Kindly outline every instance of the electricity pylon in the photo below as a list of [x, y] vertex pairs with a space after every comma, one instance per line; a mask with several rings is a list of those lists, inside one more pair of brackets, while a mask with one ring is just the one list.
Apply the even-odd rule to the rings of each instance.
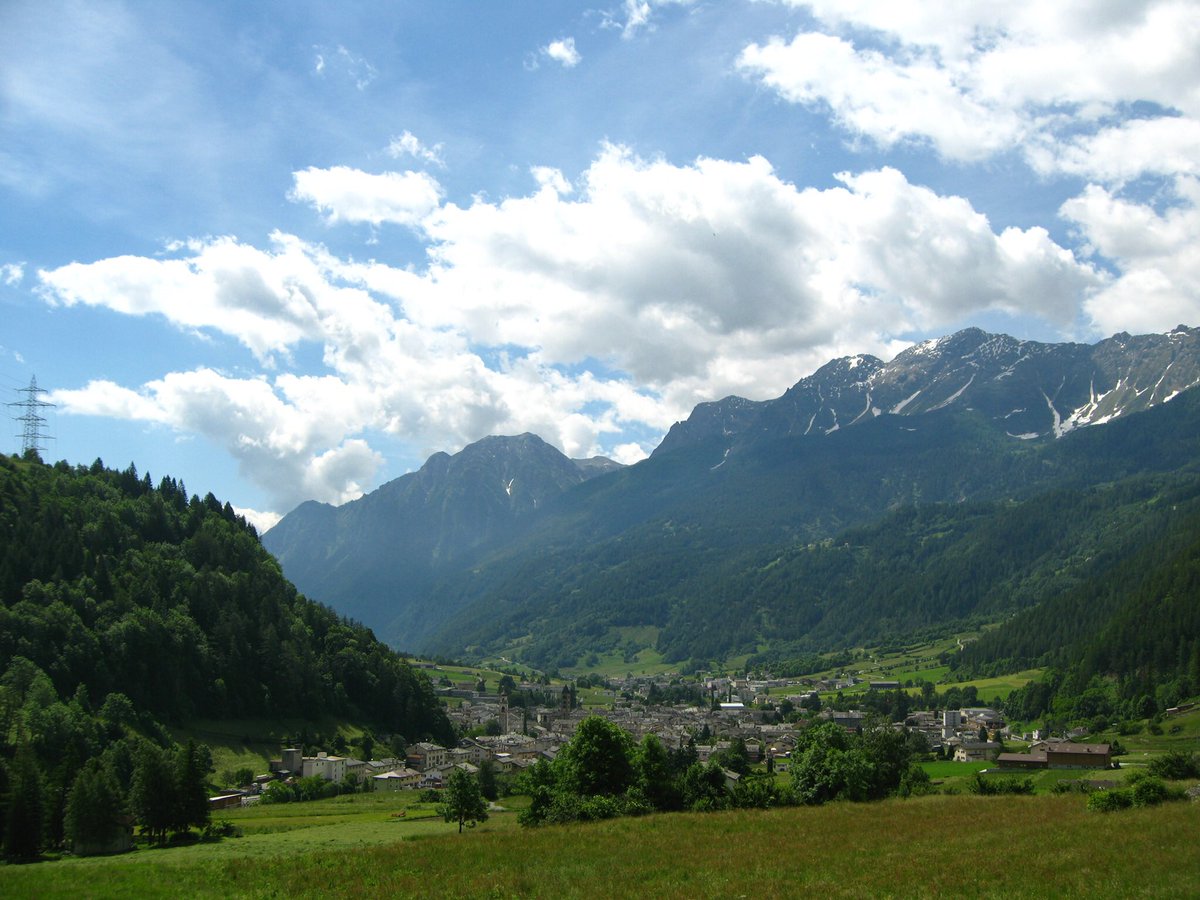
[[17, 421], [23, 423], [23, 433], [19, 436], [22, 440], [22, 454], [32, 451], [39, 453], [45, 449], [43, 445], [48, 437], [42, 432], [47, 420], [41, 415], [41, 411], [56, 406], [53, 404], [39, 399], [39, 395], [46, 392], [37, 387], [36, 376], [32, 376], [29, 387], [22, 389], [18, 389], [18, 393], [25, 395], [24, 399], [6, 404], [20, 410], [20, 414], [13, 417]]

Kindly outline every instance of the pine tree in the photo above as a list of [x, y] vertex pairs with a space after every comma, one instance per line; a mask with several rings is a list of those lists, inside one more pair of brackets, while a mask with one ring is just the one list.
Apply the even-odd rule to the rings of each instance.
[[179, 746], [174, 753], [174, 805], [172, 813], [172, 829], [178, 832], [187, 831], [191, 826], [202, 827], [209, 822], [209, 812], [205, 779], [206, 773], [201, 752], [193, 740], [189, 739], [186, 745]]
[[120, 820], [125, 811], [124, 799], [116, 778], [110, 769], [102, 764], [98, 757], [87, 762], [76, 778], [67, 802], [65, 819], [66, 833], [77, 853], [86, 853], [94, 849], [104, 853], [123, 828]]
[[156, 746], [147, 743], [142, 746], [138, 754], [131, 789], [130, 802], [133, 812], [144, 832], [160, 843], [165, 843], [168, 830], [173, 825], [176, 802], [176, 782], [166, 753]]
[[25, 743], [19, 747], [9, 773], [10, 792], [5, 824], [3, 849], [5, 858], [12, 861], [28, 861], [36, 859], [40, 855], [44, 825], [44, 792], [42, 776], [31, 748]]

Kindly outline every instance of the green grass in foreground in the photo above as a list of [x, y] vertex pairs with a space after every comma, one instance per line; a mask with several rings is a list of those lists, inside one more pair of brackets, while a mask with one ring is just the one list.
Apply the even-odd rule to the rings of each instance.
[[534, 830], [513, 829], [503, 814], [463, 836], [414, 823], [401, 824], [391, 843], [358, 848], [326, 847], [316, 824], [290, 853], [199, 858], [179, 850], [141, 851], [121, 857], [0, 868], [0, 893], [7, 897], [228, 896], [273, 897], [385, 896], [593, 898], [597, 896], [716, 897], [740, 896], [925, 897], [957, 895], [1018, 897], [1193, 896], [1200, 881], [1200, 859], [1191, 840], [1200, 822], [1200, 804], [1182, 802], [1112, 814], [1087, 813], [1080, 796], [1003, 797], [935, 796], [905, 801], [732, 813], [667, 815]]

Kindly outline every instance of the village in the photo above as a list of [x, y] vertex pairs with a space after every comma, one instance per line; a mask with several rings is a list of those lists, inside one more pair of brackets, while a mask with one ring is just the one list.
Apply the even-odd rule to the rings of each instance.
[[[818, 705], [819, 692], [855, 688], [857, 679], [814, 682], [810, 680], [709, 678], [702, 684], [711, 702], [689, 705], [650, 702], [671, 686], [661, 678], [631, 676], [611, 684], [609, 706], [578, 706], [569, 685], [563, 685], [557, 706], [511, 706], [509, 693], [448, 687], [439, 689], [450, 717], [462, 737], [453, 748], [420, 741], [407, 746], [404, 756], [364, 760], [322, 751], [307, 757], [299, 747], [286, 748], [254, 782], [210, 798], [210, 807], [218, 809], [257, 803], [266, 784], [315, 776], [339, 784], [353, 784], [366, 791], [430, 790], [442, 788], [455, 768], [475, 776], [486, 762], [498, 776], [515, 776], [541, 760], [552, 761], [583, 720], [596, 715], [615, 723], [638, 741], [652, 733], [669, 749], [693, 746], [702, 765], [740, 741], [751, 765], [769, 762], [772, 771], [785, 772], [797, 739], [797, 729], [812, 721], [830, 721], [850, 731], [860, 730], [872, 714], [867, 711], [823, 709], [797, 721], [782, 721], [777, 708], [802, 710]], [[1115, 767], [1111, 745], [1076, 742], [1085, 732], [1054, 736], [1042, 733], [1013, 734], [999, 711], [985, 706], [956, 709], [914, 711], [891, 726], [920, 736], [929, 752], [957, 762], [992, 762], [1000, 771], [1057, 768], [1106, 769]], [[545, 685], [514, 681], [514, 693], [545, 696]], [[869, 691], [896, 691], [901, 685], [889, 680], [866, 683]], [[1006, 752], [1007, 741], [1020, 741], [1025, 752]], [[738, 774], [725, 773], [732, 785]]]

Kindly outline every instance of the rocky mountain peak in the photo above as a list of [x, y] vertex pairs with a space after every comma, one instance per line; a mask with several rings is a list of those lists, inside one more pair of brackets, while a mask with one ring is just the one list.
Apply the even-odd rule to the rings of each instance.
[[1057, 439], [1075, 428], [1103, 423], [1130, 412], [1146, 409], [1200, 383], [1200, 329], [1180, 326], [1166, 335], [1116, 335], [1095, 345], [1038, 343], [972, 328], [915, 344], [886, 363], [867, 355], [832, 360], [774, 400], [756, 402], [733, 397], [698, 407], [689, 419], [673, 426], [655, 455], [719, 438], [730, 448], [741, 442], [792, 436], [824, 436], [884, 414], [914, 416], [953, 407], [976, 409], [1013, 440]]

